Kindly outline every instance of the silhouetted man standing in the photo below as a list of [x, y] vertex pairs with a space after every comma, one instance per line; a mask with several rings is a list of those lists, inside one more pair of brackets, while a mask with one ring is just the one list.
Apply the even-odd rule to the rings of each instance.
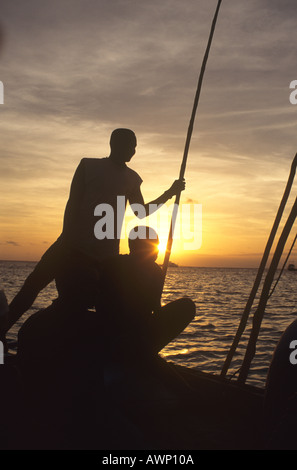
[[[62, 233], [54, 244], [48, 249], [27, 279], [20, 291], [10, 304], [6, 323], [2, 322], [0, 329], [2, 335], [30, 308], [40, 291], [48, 285], [65, 267], [74, 257], [77, 262], [81, 259], [83, 265], [87, 263], [94, 264], [119, 253], [119, 238], [116, 234], [120, 232], [119, 224], [123, 222], [124, 213], [118, 217], [116, 204], [118, 196], [124, 197], [124, 209], [128, 200], [130, 205], [139, 204], [143, 206], [145, 215], [149, 215], [151, 206], [155, 210], [163, 204], [178, 192], [184, 189], [185, 185], [183, 181], [176, 180], [168, 190], [155, 200], [145, 205], [140, 187], [142, 180], [138, 174], [126, 165], [135, 154], [137, 142], [134, 132], [128, 129], [117, 129], [112, 132], [110, 140], [110, 156], [105, 158], [83, 158], [78, 166], [72, 181], [69, 198], [66, 206]], [[115, 237], [99, 239], [95, 237], [94, 230], [95, 220], [94, 211], [98, 204], [107, 204], [113, 208], [116, 227], [115, 226]], [[144, 215], [135, 213], [139, 218]]]

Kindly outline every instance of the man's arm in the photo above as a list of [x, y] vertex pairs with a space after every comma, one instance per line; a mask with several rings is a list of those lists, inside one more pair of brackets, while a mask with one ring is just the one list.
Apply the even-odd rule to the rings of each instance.
[[171, 187], [156, 199], [150, 202], [145, 204], [143, 196], [139, 187], [135, 190], [133, 194], [131, 194], [129, 198], [129, 202], [133, 211], [138, 218], [143, 218], [143, 211], [137, 211], [137, 208], [133, 208], [133, 205], [140, 205], [144, 207], [145, 217], [155, 212], [160, 207], [175, 195], [179, 192], [185, 189], [185, 184], [184, 180], [175, 180]]
[[62, 235], [67, 237], [70, 234], [75, 230], [75, 221], [76, 223], [80, 203], [82, 199], [85, 187], [84, 182], [84, 159], [82, 159], [77, 168], [73, 177], [70, 189], [69, 199], [66, 205], [64, 216], [63, 227]]

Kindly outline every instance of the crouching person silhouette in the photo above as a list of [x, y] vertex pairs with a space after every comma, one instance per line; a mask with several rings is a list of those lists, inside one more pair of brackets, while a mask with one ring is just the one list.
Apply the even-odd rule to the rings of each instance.
[[106, 407], [105, 416], [105, 425], [106, 435], [111, 437], [112, 445], [115, 446], [113, 430], [121, 428], [121, 448], [153, 448], [160, 443], [159, 439], [171, 439], [170, 428], [166, 432], [168, 407], [172, 414], [171, 404], [176, 405], [192, 392], [188, 383], [177, 373], [175, 368], [160, 357], [158, 353], [181, 333], [193, 319], [195, 315], [195, 303], [188, 298], [182, 298], [161, 307], [161, 299], [164, 277], [162, 270], [156, 263], [158, 252], [158, 237], [155, 231], [148, 227], [137, 227], [129, 233], [129, 254], [117, 256], [107, 262], [105, 267], [101, 266], [102, 278], [99, 284], [101, 289], [95, 309], [102, 319], [103, 330], [103, 361], [105, 400]]
[[129, 235], [129, 254], [115, 257], [107, 262], [105, 266], [101, 266], [102, 278], [99, 283], [101, 291], [96, 309], [102, 314], [104, 329], [104, 341], [105, 357], [107, 361], [112, 358], [116, 361], [120, 360], [135, 361], [156, 356], [162, 349], [182, 332], [195, 317], [195, 304], [190, 298], [181, 298], [161, 307], [161, 299], [164, 277], [162, 270], [157, 263], [159, 239], [157, 233], [150, 227], [140, 226], [133, 229]]

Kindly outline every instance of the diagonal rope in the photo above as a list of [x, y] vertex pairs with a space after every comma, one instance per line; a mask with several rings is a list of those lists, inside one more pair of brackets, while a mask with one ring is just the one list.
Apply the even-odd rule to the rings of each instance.
[[286, 222], [281, 234], [267, 274], [264, 283], [258, 306], [253, 318], [253, 325], [245, 355], [241, 368], [238, 380], [239, 383], [244, 383], [247, 377], [251, 363], [255, 355], [257, 340], [269, 295], [269, 294], [276, 270], [283, 252], [284, 247], [293, 225], [297, 216], [297, 198], [296, 198]]
[[288, 199], [290, 194], [296, 171], [297, 163], [297, 152], [291, 164], [291, 168], [285, 190], [269, 236], [257, 274], [256, 278], [248, 299], [239, 325], [237, 331], [221, 372], [221, 376], [225, 376], [227, 372], [246, 326], [252, 306], [262, 279], [263, 275], [271, 249]]
[[272, 296], [275, 290], [282, 275], [288, 260], [291, 254], [293, 248], [295, 244], [297, 238], [297, 234], [296, 234], [294, 239], [287, 256], [284, 262], [278, 277], [268, 297], [268, 299]]

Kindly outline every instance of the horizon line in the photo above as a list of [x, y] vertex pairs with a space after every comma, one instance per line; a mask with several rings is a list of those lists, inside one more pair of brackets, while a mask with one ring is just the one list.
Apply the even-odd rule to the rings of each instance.
[[[212, 266], [200, 265], [202, 266], [184, 265], [178, 264], [175, 266], [167, 266], [170, 268], [200, 268], [221, 269], [221, 268], [228, 269], [258, 269], [258, 266], [253, 266], [255, 267], [249, 266], [218, 266]], [[28, 263], [37, 263], [40, 261], [38, 260], [24, 260], [0, 259], [0, 262], [7, 262]], [[158, 263], [156, 264], [162, 265], [162, 263]], [[277, 268], [280, 269], [282, 268]]]

